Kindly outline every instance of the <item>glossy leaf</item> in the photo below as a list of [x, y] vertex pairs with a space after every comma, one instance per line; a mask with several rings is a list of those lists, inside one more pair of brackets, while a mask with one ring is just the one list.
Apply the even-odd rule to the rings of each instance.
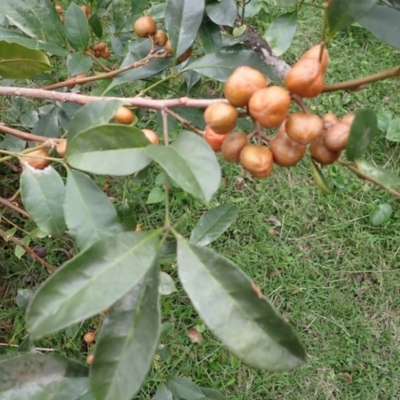
[[67, 179], [64, 206], [64, 211], [66, 223], [70, 234], [76, 241], [78, 246], [81, 250], [86, 248], [99, 240], [115, 234], [122, 231], [123, 228], [118, 218], [116, 210], [106, 195], [95, 183], [90, 177], [78, 171], [69, 170]]
[[[209, 20], [206, 20], [201, 24], [199, 32], [199, 36], [202, 42], [204, 50], [207, 54], [216, 52], [220, 51], [222, 46], [221, 33], [218, 26]], [[185, 73], [194, 72], [196, 71], [188, 71]]]
[[311, 163], [312, 173], [314, 181], [317, 186], [321, 191], [323, 193], [327, 195], [332, 195], [333, 193], [331, 189], [322, 172], [316, 163], [311, 158]]
[[89, 391], [88, 378], [88, 368], [74, 361], [66, 359], [60, 356], [49, 354], [45, 355], [39, 354], [21, 354], [21, 355], [0, 361], [0, 398], [4, 400], [42, 400], [46, 399], [69, 400], [78, 400]]
[[48, 59], [44, 53], [38, 50], [34, 50], [23, 46], [17, 43], [9, 43], [0, 40], [0, 74], [3, 78], [12, 79], [27, 79], [52, 69]]
[[369, 10], [370, 11], [359, 20], [359, 23], [376, 37], [380, 40], [385, 42], [394, 47], [400, 50], [400, 44], [398, 38], [400, 34], [400, 27], [399, 23], [400, 17], [400, 11], [390, 8], [377, 5]]
[[400, 142], [400, 119], [395, 119], [391, 121], [388, 128], [386, 136], [386, 139], [395, 142]]
[[220, 0], [222, 1], [210, 0], [212, 1], [207, 1], [205, 6], [205, 10], [208, 16], [212, 22], [217, 25], [228, 26], [233, 26], [235, 19], [237, 15], [237, 6], [235, 0]]
[[150, 143], [141, 130], [135, 127], [116, 124], [109, 124], [92, 127], [74, 136], [68, 144], [66, 159], [69, 165], [80, 170], [97, 174], [106, 175], [130, 175], [146, 167], [152, 161], [145, 153], [146, 146]]
[[26, 318], [28, 328], [34, 338], [38, 338], [65, 328], [72, 324], [83, 320], [99, 313], [126, 295], [145, 275], [157, 259], [158, 232], [123, 232], [99, 241], [67, 262], [48, 278], [39, 288], [27, 309]]
[[75, 49], [83, 53], [85, 53], [89, 43], [89, 25], [88, 20], [85, 14], [80, 7], [76, 4], [72, 2], [69, 6], [65, 13], [65, 30], [68, 41]]
[[221, 178], [221, 172], [219, 164], [215, 154], [204, 140], [192, 132], [186, 131], [182, 131], [178, 136], [176, 140], [168, 147], [164, 146], [151, 145], [146, 148], [148, 156], [158, 163], [175, 182], [184, 190], [196, 197], [208, 203], [217, 190], [218, 190]]
[[377, 4], [378, 0], [331, 0], [327, 10], [328, 14], [329, 36], [332, 37], [336, 32], [345, 28], [361, 18], [370, 10]]
[[225, 82], [235, 69], [240, 66], [247, 65], [257, 69], [273, 80], [279, 80], [275, 70], [264, 62], [251, 50], [242, 50], [237, 52], [221, 52], [209, 54], [197, 59], [186, 66], [183, 71], [190, 70], [194, 70], [201, 74], [201, 75], [209, 77], [222, 82]]
[[130, 400], [140, 389], [146, 377], [159, 342], [161, 318], [159, 300], [159, 270], [156, 262], [147, 273], [124, 297], [111, 307], [103, 322], [99, 335], [96, 341], [96, 351], [90, 375], [90, 381], [93, 394], [99, 400]]
[[42, 136], [46, 137], [53, 138], [59, 137], [60, 131], [58, 123], [58, 110], [55, 106], [50, 106], [53, 107], [46, 112], [38, 119], [33, 128], [32, 133]]
[[358, 158], [363, 155], [378, 132], [377, 120], [377, 116], [372, 110], [366, 109], [356, 110], [354, 122], [352, 124], [350, 134], [347, 145], [346, 150], [346, 155], [349, 160], [352, 161]]
[[167, 0], [166, 4], [167, 4], [165, 15], [165, 22], [168, 33], [168, 37], [172, 45], [175, 59], [184, 53], [193, 43], [197, 36], [203, 17], [205, 4], [205, 0]]
[[91, 57], [82, 55], [78, 53], [74, 53], [67, 56], [67, 66], [71, 76], [87, 72], [91, 69], [93, 63]]
[[230, 226], [230, 225], [236, 221], [238, 214], [238, 210], [235, 204], [224, 204], [209, 210], [202, 215], [191, 234], [190, 241], [200, 246], [206, 246], [222, 235]]
[[29, 164], [25, 163], [24, 170], [20, 178], [21, 200], [26, 210], [39, 228], [45, 233], [61, 237], [66, 229], [62, 204], [64, 200], [65, 188], [63, 181], [58, 173], [51, 165], [42, 170], [32, 168]]
[[173, 393], [174, 394], [181, 399], [189, 400], [204, 399], [204, 395], [202, 391], [196, 384], [189, 380], [179, 376], [175, 376], [168, 382], [168, 386]]
[[154, 400], [173, 400], [173, 395], [166, 385], [162, 384], [157, 388], [157, 391], [155, 395]]
[[388, 220], [389, 220], [392, 214], [392, 207], [388, 204], [379, 204], [381, 205], [376, 205], [372, 210], [370, 214], [370, 221], [372, 225], [376, 226], [381, 225]]
[[285, 53], [289, 48], [293, 40], [297, 28], [298, 16], [297, 11], [283, 14], [278, 17], [272, 21], [270, 25], [266, 34], [266, 39], [268, 43], [271, 47], [275, 54], [279, 56]]
[[103, 30], [102, 26], [101, 21], [97, 13], [91, 15], [88, 21], [93, 31], [98, 38], [101, 38], [103, 35]]
[[193, 305], [205, 323], [230, 351], [247, 364], [254, 367], [275, 371], [290, 370], [303, 364], [306, 356], [305, 351], [290, 326], [282, 320], [264, 296], [257, 290], [249, 279], [235, 264], [206, 247], [202, 247], [189, 243], [179, 236], [178, 241], [178, 271], [181, 282]]

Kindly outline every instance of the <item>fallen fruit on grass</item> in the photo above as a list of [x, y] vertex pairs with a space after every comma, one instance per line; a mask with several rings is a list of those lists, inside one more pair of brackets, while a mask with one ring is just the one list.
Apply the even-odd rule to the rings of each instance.
[[136, 34], [140, 37], [145, 38], [155, 34], [157, 30], [156, 24], [154, 19], [148, 16], [143, 16], [136, 20], [136, 21], [134, 25], [134, 30]]
[[61, 139], [58, 143], [56, 147], [57, 153], [58, 153], [60, 157], [64, 157], [65, 153], [66, 153], [67, 145], [67, 139]]
[[224, 141], [228, 136], [228, 134], [216, 134], [210, 126], [206, 126], [205, 131], [204, 139], [211, 147], [215, 152], [217, 152], [221, 151], [221, 148]]
[[346, 147], [350, 132], [350, 126], [342, 122], [339, 122], [329, 128], [326, 132], [324, 136], [324, 143], [327, 148], [333, 151], [343, 151]]
[[288, 135], [291, 139], [296, 141], [304, 145], [309, 143], [314, 140], [322, 134], [323, 128], [323, 124], [322, 119], [318, 116], [314, 114], [299, 113], [292, 114], [287, 118], [286, 123], [286, 131]]
[[114, 118], [118, 123], [130, 125], [133, 122], [135, 117], [133, 112], [128, 108], [124, 106], [123, 106], [119, 108], [118, 109], [114, 115]]
[[165, 31], [160, 29], [159, 31], [158, 29], [154, 35], [154, 41], [155, 45], [162, 47], [165, 46], [168, 40], [168, 38], [165, 32]]
[[20, 157], [20, 161], [21, 160], [25, 162], [35, 169], [42, 170], [50, 164], [50, 160], [45, 159], [40, 157], [49, 157], [49, 153], [44, 149], [38, 149]]
[[235, 128], [238, 115], [237, 110], [231, 105], [225, 102], [217, 102], [207, 107], [204, 114], [204, 118], [206, 123], [215, 133], [220, 134], [224, 134], [228, 133]]
[[142, 131], [148, 140], [153, 144], [157, 144], [159, 143], [159, 139], [157, 135], [154, 131], [147, 129], [142, 129]]
[[328, 165], [333, 163], [340, 157], [341, 151], [334, 151], [327, 148], [324, 143], [324, 134], [311, 143], [310, 147], [310, 151], [311, 155], [319, 164], [324, 165]]
[[257, 178], [264, 178], [270, 175], [273, 169], [273, 155], [271, 151], [268, 147], [263, 146], [259, 146], [252, 144], [247, 144], [242, 150], [240, 154], [240, 163], [244, 169], [251, 173], [251, 175]]
[[280, 129], [277, 134], [270, 143], [269, 147], [273, 155], [274, 163], [280, 166], [285, 167], [290, 167], [296, 165], [302, 158], [306, 150], [306, 146], [295, 141], [290, 138], [284, 129]]
[[95, 334], [92, 332], [87, 332], [84, 336], [83, 338], [86, 343], [89, 344], [93, 343], [95, 340]]
[[226, 161], [231, 162], [238, 163], [240, 160], [240, 154], [243, 148], [249, 143], [247, 135], [244, 132], [238, 131], [229, 134], [222, 144], [221, 149], [223, 156]]

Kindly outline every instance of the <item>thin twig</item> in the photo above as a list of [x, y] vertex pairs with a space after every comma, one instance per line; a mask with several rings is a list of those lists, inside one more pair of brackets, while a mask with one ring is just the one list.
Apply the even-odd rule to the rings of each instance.
[[30, 216], [28, 213], [12, 203], [11, 201], [4, 198], [0, 197], [0, 204], [2, 204], [7, 207], [19, 213], [26, 218], [30, 218]]
[[87, 55], [91, 57], [96, 64], [105, 71], [110, 72], [112, 72], [112, 69], [111, 69], [106, 66], [99, 60], [98, 59], [95, 55], [90, 52], [86, 52]]
[[[47, 348], [36, 347], [34, 348], [38, 351], [46, 351], [51, 352], [56, 351], [55, 349]], [[20, 346], [15, 344], [0, 343], [0, 346], [7, 347], [13, 347], [17, 348]]]
[[165, 108], [164, 111], [179, 121], [193, 131], [198, 134], [202, 136], [204, 136], [204, 131], [202, 131], [191, 124], [190, 121], [189, 121], [182, 117], [178, 114], [174, 112], [167, 108]]
[[168, 115], [166, 111], [166, 109], [162, 109], [161, 111], [163, 126], [163, 132], [164, 144], [165, 146], [169, 146], [169, 139], [168, 120]]
[[295, 94], [291, 94], [291, 97], [294, 102], [298, 104], [304, 113], [309, 114], [310, 114], [310, 112], [305, 103], [302, 97], [299, 96]]
[[[0, 123], [0, 131], [11, 135], [27, 141], [34, 141], [43, 143], [49, 141], [49, 138], [47, 137], [40, 136], [31, 134], [12, 128], [8, 127], [2, 123]], [[56, 142], [60, 141], [62, 139], [58, 139], [54, 138], [53, 141]]]
[[51, 272], [55, 272], [56, 268], [51, 265], [44, 260], [35, 253], [26, 245], [19, 239], [6, 233], [6, 232], [0, 229], [0, 236], [2, 236], [5, 240], [9, 240], [23, 248], [32, 258], [41, 264], [45, 267]]

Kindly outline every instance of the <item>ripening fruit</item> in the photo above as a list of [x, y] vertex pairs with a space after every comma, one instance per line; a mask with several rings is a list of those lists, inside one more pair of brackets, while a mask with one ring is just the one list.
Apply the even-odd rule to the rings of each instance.
[[153, 144], [157, 144], [159, 143], [159, 139], [157, 135], [154, 131], [147, 129], [142, 129], [142, 131], [148, 140]]
[[286, 118], [289, 111], [291, 100], [290, 94], [284, 89], [278, 86], [272, 86], [267, 88], [261, 89], [254, 93], [251, 97], [248, 104], [248, 109], [251, 116], [261, 124], [264, 128], [273, 128], [281, 125]]
[[226, 134], [235, 128], [238, 116], [238, 112], [234, 107], [227, 103], [223, 102], [217, 102], [207, 107], [204, 113], [204, 118], [206, 123], [215, 133], [220, 134]]
[[56, 147], [57, 153], [58, 153], [60, 157], [64, 157], [65, 153], [66, 153], [67, 145], [67, 139], [61, 139], [58, 143]]
[[243, 107], [247, 105], [251, 97], [257, 90], [266, 88], [269, 80], [259, 71], [247, 66], [241, 66], [243, 67], [236, 68], [225, 83], [224, 91], [226, 99], [235, 107]]
[[158, 29], [154, 35], [154, 41], [155, 45], [162, 47], [165, 46], [168, 40], [168, 38], [165, 32], [166, 31], [164, 31], [160, 29], [159, 31]]
[[324, 87], [324, 78], [321, 66], [318, 60], [312, 59], [303, 59], [298, 61], [288, 73], [285, 78], [285, 84], [289, 91], [302, 97], [311, 98], [318, 96], [322, 91]]
[[148, 16], [143, 16], [136, 20], [135, 24], [134, 25], [134, 30], [136, 34], [140, 37], [144, 38], [155, 34], [157, 30], [156, 23], [153, 18], [152, 18]]
[[298, 112], [290, 115], [286, 121], [286, 131], [288, 135], [291, 139], [296, 141], [304, 145], [309, 143], [314, 140], [322, 134], [323, 128], [323, 124], [322, 119], [318, 116], [314, 114], [307, 114]]
[[108, 59], [110, 57], [111, 53], [109, 49], [107, 48], [106, 48], [101, 52], [100, 56], [105, 59]]
[[101, 42], [97, 44], [94, 48], [95, 50], [102, 51], [106, 49], [107, 48], [107, 44], [105, 42]]
[[324, 143], [327, 148], [333, 151], [343, 151], [346, 147], [350, 132], [350, 126], [342, 122], [339, 122], [329, 128], [326, 132], [324, 136]]
[[293, 166], [299, 162], [302, 158], [306, 150], [306, 146], [295, 141], [290, 138], [284, 129], [280, 129], [277, 134], [270, 143], [269, 147], [273, 155], [274, 163], [280, 166], [285, 167], [289, 167]]
[[328, 165], [333, 163], [340, 157], [341, 151], [333, 151], [327, 148], [324, 143], [324, 136], [321, 136], [311, 143], [310, 147], [310, 151], [311, 155], [316, 161], [322, 165]]
[[168, 55], [173, 55], [173, 50], [171, 42], [168, 39], [165, 45], [165, 48]]
[[355, 118], [355, 115], [354, 114], [350, 114], [345, 116], [341, 119], [341, 120], [342, 123], [347, 124], [350, 128]]
[[215, 152], [217, 152], [221, 151], [221, 148], [223, 143], [228, 136], [228, 134], [218, 134], [213, 131], [210, 126], [206, 126], [204, 138], [205, 140]]
[[226, 161], [231, 162], [238, 163], [240, 160], [240, 154], [243, 148], [249, 143], [247, 135], [243, 132], [239, 131], [235, 131], [237, 132], [230, 133], [224, 141], [223, 141], [221, 149], [223, 156]]
[[187, 60], [190, 56], [192, 53], [192, 47], [189, 47], [180, 57], [179, 55], [177, 62], [178, 64], [183, 62]]
[[41, 158], [34, 158], [31, 156], [38, 157], [49, 157], [49, 153], [44, 149], [38, 149], [20, 157], [20, 159], [28, 164], [32, 167], [36, 169], [42, 170], [50, 164], [50, 160], [45, 159]]
[[94, 354], [90, 354], [88, 355], [86, 360], [87, 364], [91, 365], [93, 362], [94, 358]]
[[325, 114], [322, 119], [324, 125], [324, 129], [328, 129], [333, 125], [334, 125], [339, 122], [339, 120], [337, 116], [332, 113], [328, 112], [330, 113]]
[[267, 147], [263, 146], [259, 146], [252, 144], [247, 144], [242, 150], [240, 154], [240, 163], [244, 169], [251, 173], [254, 177], [259, 178], [264, 178], [270, 175], [273, 169], [274, 162], [273, 161], [273, 156], [271, 150]]
[[125, 124], [129, 125], [130, 124], [134, 121], [135, 117], [133, 112], [128, 108], [124, 106], [122, 106], [117, 110], [113, 117], [117, 122], [121, 124]]
[[84, 336], [83, 338], [86, 343], [89, 344], [93, 343], [95, 340], [95, 334], [92, 332], [87, 332]]
[[58, 5], [56, 6], [55, 7], [55, 11], [56, 9], [57, 13], [61, 14], [63, 11], [63, 7], [59, 5]]
[[102, 52], [96, 49], [95, 48], [94, 53], [95, 57], [100, 58], [102, 53]]
[[91, 13], [90, 9], [86, 5], [82, 5], [84, 6], [81, 6], [82, 11], [83, 11], [87, 18], [89, 18]]
[[[305, 59], [312, 59], [317, 60], [319, 61], [321, 46], [320, 44], [314, 46], [307, 51], [301, 56], [300, 60]], [[321, 66], [323, 73], [325, 73], [328, 67], [329, 61], [329, 54], [325, 47], [324, 49], [321, 61]]]

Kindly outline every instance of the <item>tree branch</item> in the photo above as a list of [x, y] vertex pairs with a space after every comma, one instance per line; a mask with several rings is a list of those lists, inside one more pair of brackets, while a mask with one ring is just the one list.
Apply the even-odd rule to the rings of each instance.
[[28, 213], [12, 203], [12, 202], [8, 200], [1, 197], [0, 198], [0, 204], [2, 204], [7, 207], [15, 211], [16, 211], [26, 218], [30, 218], [30, 216]]
[[[21, 131], [8, 127], [2, 123], [0, 123], [0, 132], [3, 132], [27, 141], [33, 141], [40, 142], [44, 143], [50, 140], [50, 139], [51, 138], [31, 134]], [[62, 139], [53, 138], [51, 140], [55, 142], [58, 142]]]

